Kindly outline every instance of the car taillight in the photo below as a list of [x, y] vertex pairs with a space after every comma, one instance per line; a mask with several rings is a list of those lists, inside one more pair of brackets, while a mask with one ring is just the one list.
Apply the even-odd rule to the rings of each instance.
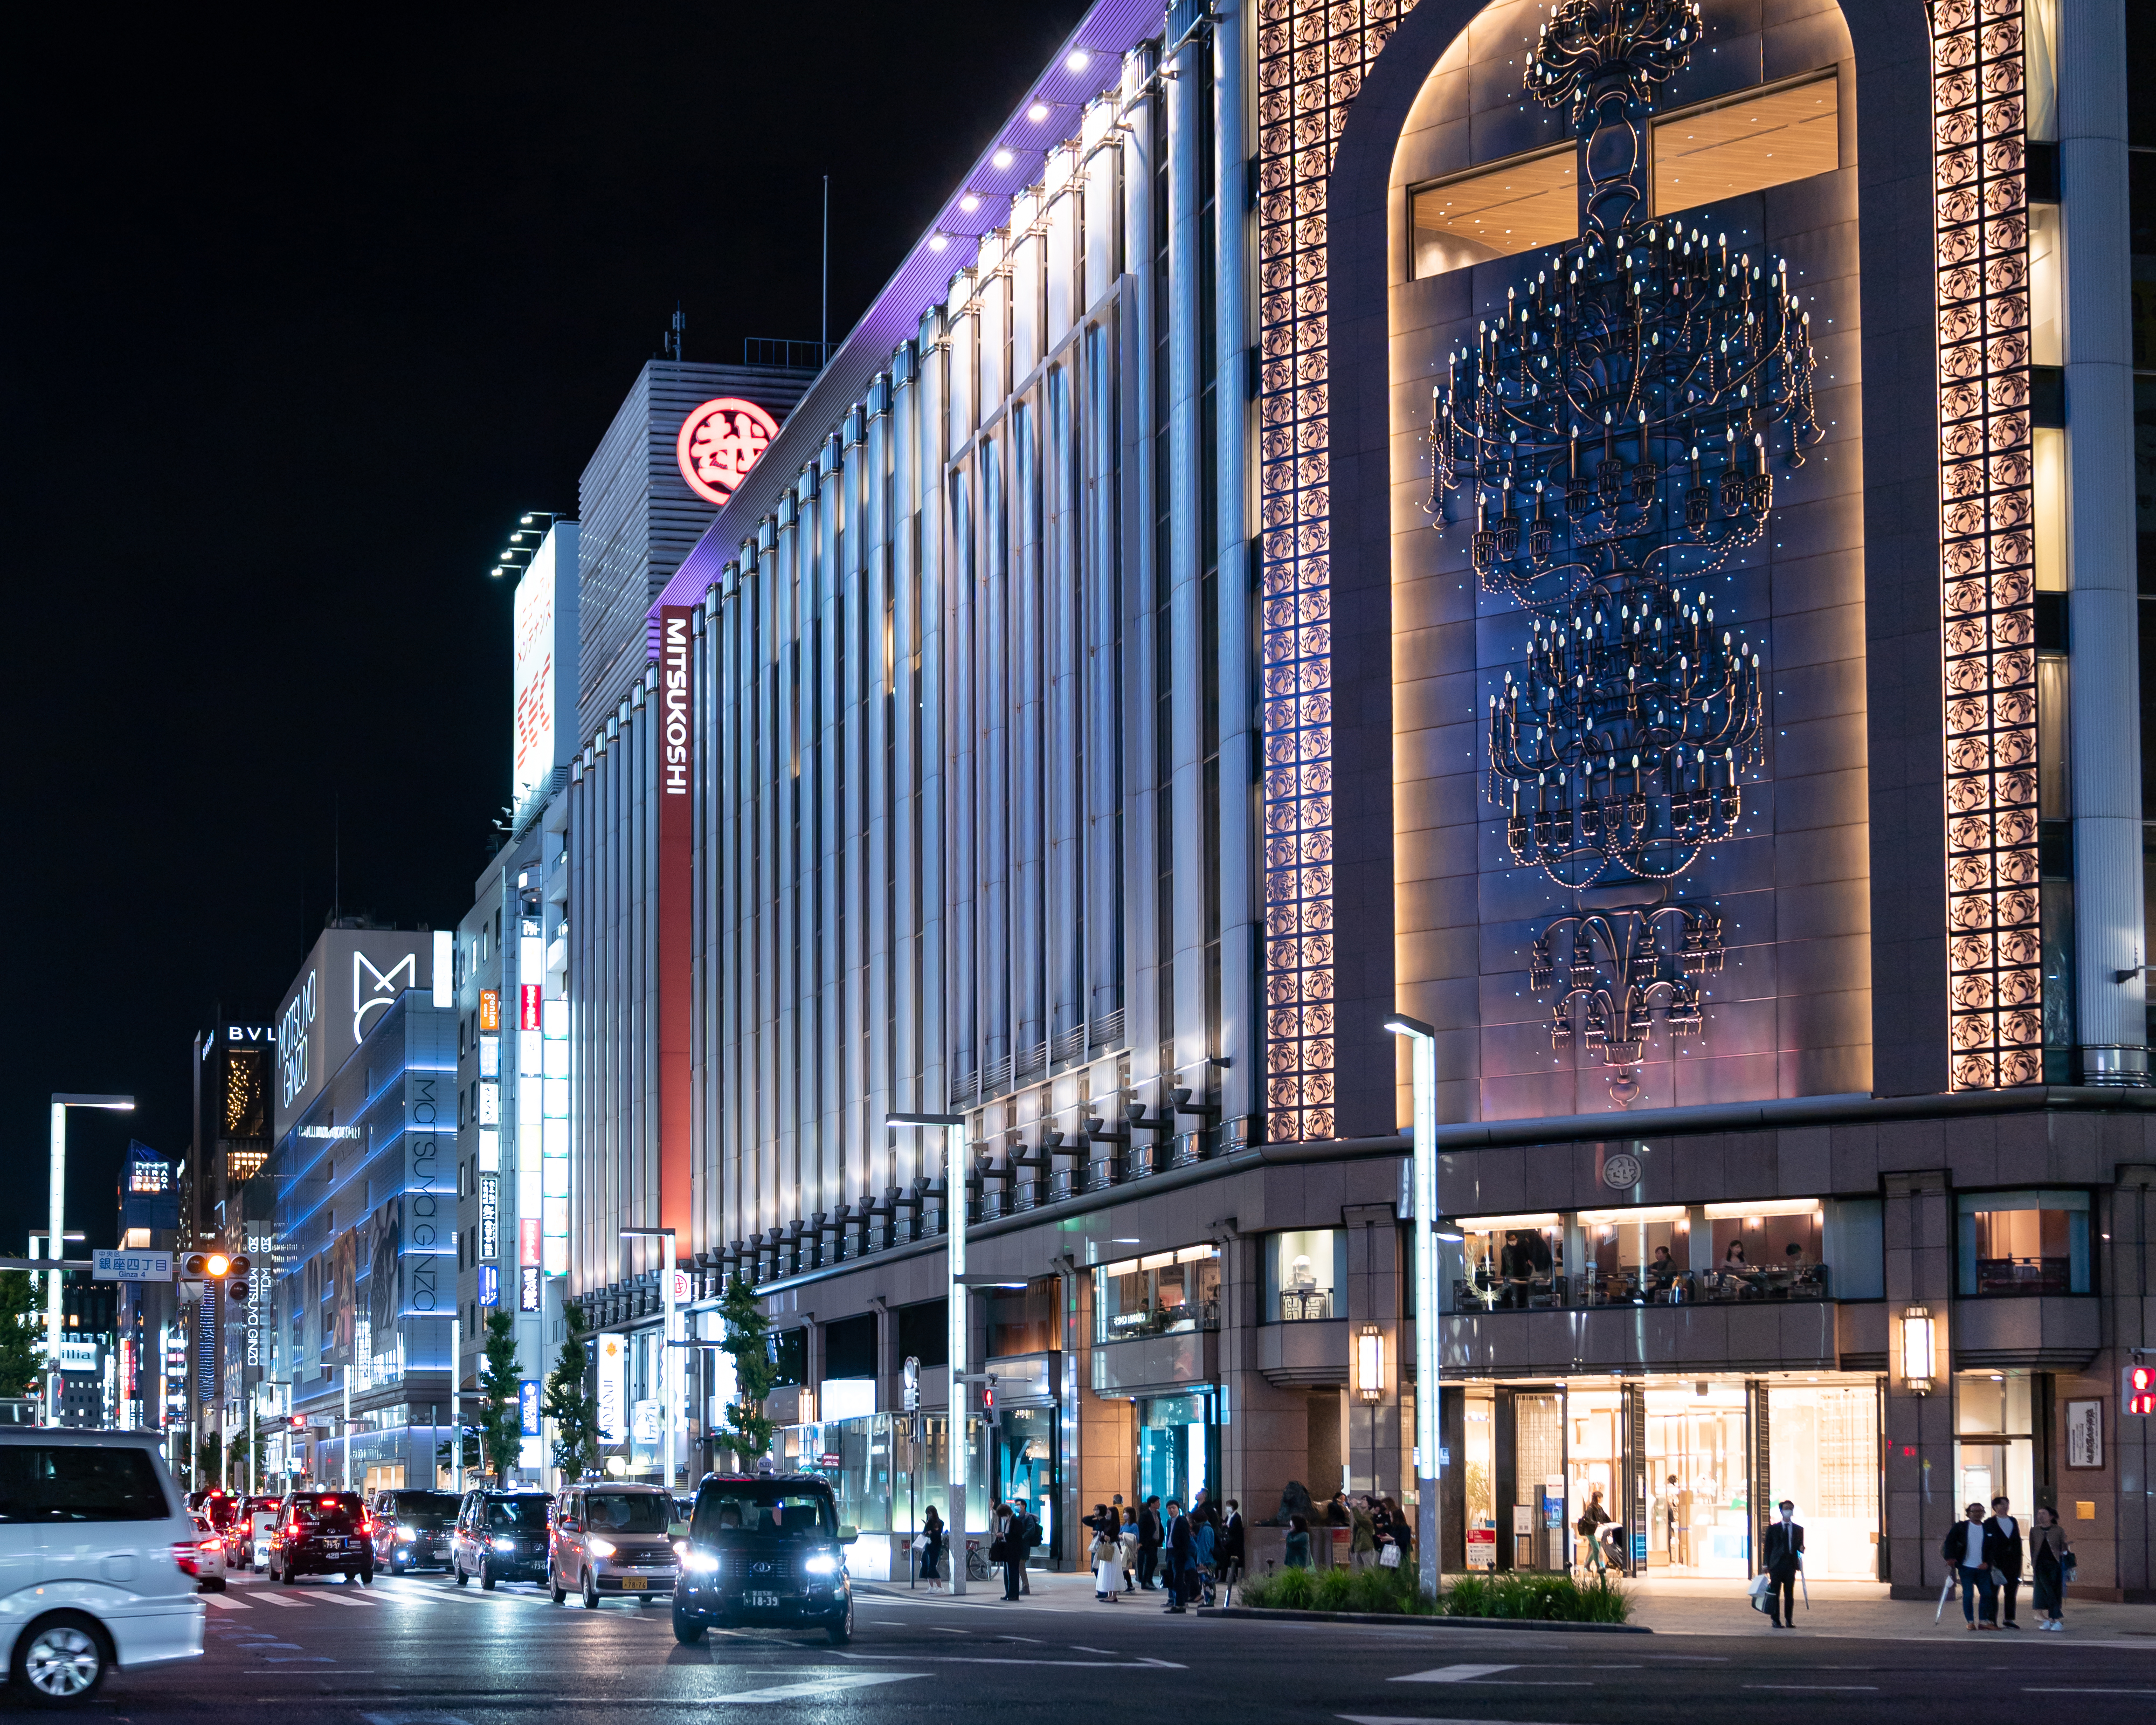
[[359, 1534], [363, 1537], [370, 1537], [374, 1531], [374, 1525], [371, 1515], [363, 1511], [359, 1520]]
[[220, 1537], [212, 1536], [199, 1542], [199, 1549], [205, 1551], [215, 1551], [222, 1548], [223, 1542]]
[[295, 1538], [300, 1537], [303, 1531], [300, 1522], [296, 1518], [286, 1529], [287, 1537]]
[[184, 1542], [175, 1542], [172, 1548], [172, 1553], [179, 1571], [185, 1574], [194, 1575], [198, 1574], [198, 1555], [195, 1542], [191, 1540]]

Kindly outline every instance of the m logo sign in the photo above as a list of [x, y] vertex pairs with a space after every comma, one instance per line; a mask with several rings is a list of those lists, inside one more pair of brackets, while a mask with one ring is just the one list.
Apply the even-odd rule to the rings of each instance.
[[384, 973], [377, 969], [363, 952], [355, 952], [353, 955], [352, 999], [353, 1011], [352, 1035], [355, 1043], [364, 1037], [368, 1013], [392, 1005], [398, 995], [400, 978], [403, 988], [416, 988], [416, 953], [408, 953]]

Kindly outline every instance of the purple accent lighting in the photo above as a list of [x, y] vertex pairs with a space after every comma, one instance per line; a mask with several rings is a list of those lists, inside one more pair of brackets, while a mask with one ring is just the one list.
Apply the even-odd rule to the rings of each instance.
[[[1162, 0], [1098, 0], [1056, 53], [914, 247], [785, 420], [778, 434], [677, 569], [647, 614], [647, 647], [655, 659], [660, 608], [698, 604], [737, 548], [814, 457], [818, 448], [905, 341], [917, 336], [922, 314], [947, 297], [952, 279], [978, 257], [980, 237], [1006, 222], [1014, 197], [1041, 179], [1047, 151], [1075, 135], [1083, 109], [1106, 88], [1120, 85], [1122, 56], [1164, 28]], [[1071, 72], [1065, 62], [1080, 48], [1091, 56], [1085, 71]], [[1034, 104], [1047, 104], [1050, 115], [1040, 122], [1026, 117]], [[1006, 148], [1013, 154], [1009, 168], [995, 168], [993, 155]], [[961, 210], [960, 199], [970, 192], [981, 200], [971, 214]], [[931, 250], [929, 240], [938, 233], [948, 242], [942, 252]]]

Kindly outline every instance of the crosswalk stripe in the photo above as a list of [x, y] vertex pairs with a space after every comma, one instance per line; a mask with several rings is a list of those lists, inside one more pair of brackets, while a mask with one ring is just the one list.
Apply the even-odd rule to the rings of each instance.
[[260, 1595], [264, 1603], [285, 1608], [305, 1608], [306, 1602], [282, 1594], [270, 1593]]
[[203, 1596], [206, 1604], [224, 1610], [244, 1610], [252, 1609], [247, 1603], [223, 1594], [211, 1594]]

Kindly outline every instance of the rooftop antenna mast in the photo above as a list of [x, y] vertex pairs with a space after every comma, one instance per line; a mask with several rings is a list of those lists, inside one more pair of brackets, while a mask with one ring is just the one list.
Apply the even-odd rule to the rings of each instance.
[[829, 355], [828, 336], [829, 310], [829, 177], [828, 173], [823, 176], [822, 287], [821, 321], [819, 329], [819, 364], [827, 363]]
[[685, 319], [680, 304], [677, 300], [677, 307], [670, 320], [668, 331], [664, 340], [663, 349], [677, 364], [683, 360], [683, 340], [685, 326]]

